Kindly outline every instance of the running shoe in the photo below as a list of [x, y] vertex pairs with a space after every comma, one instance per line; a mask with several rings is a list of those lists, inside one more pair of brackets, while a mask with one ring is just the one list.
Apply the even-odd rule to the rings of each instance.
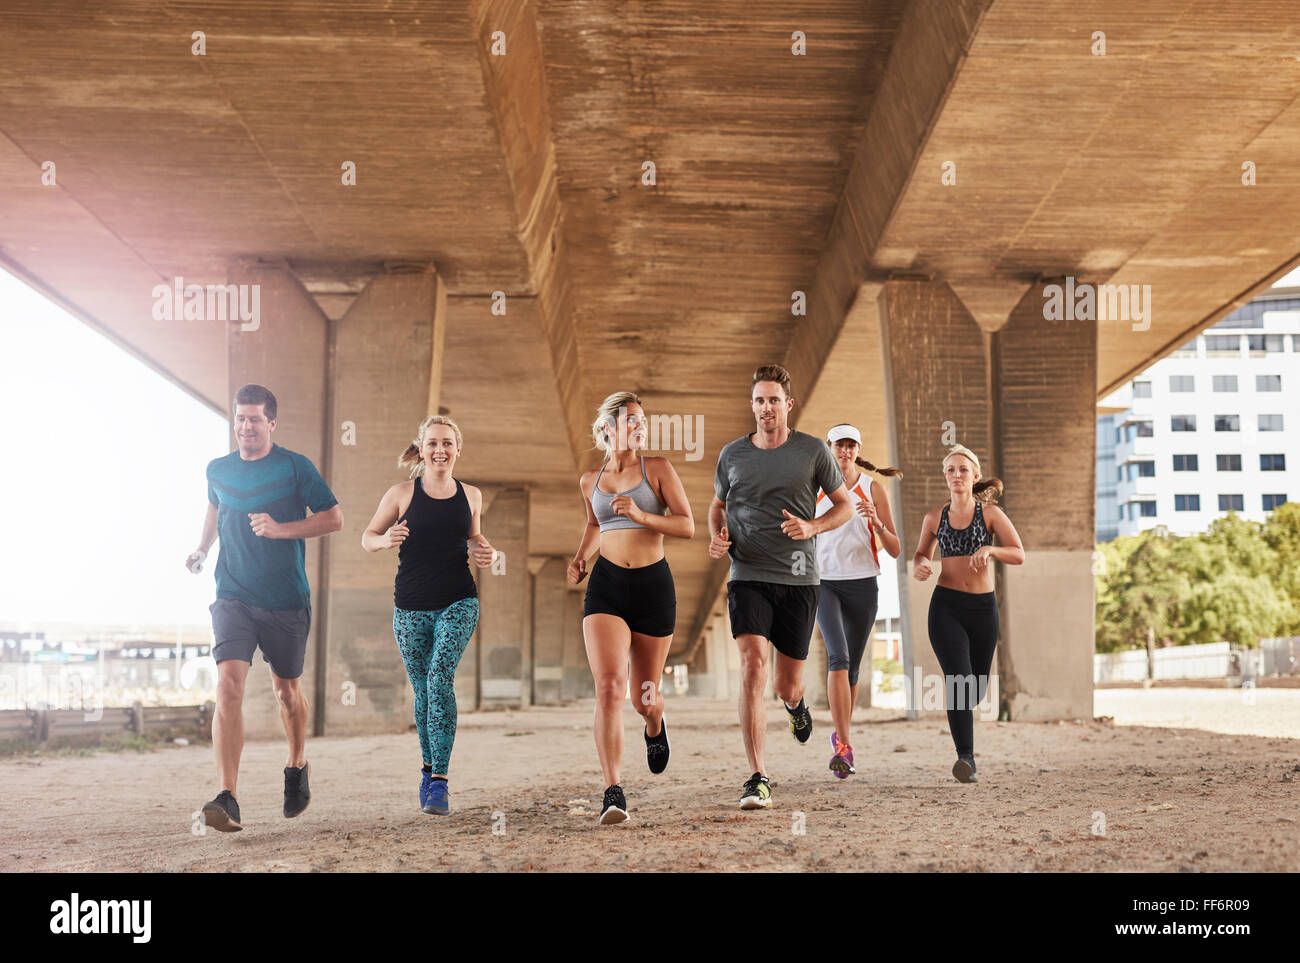
[[973, 756], [960, 756], [952, 769], [952, 773], [959, 782], [966, 783], [978, 782], [977, 778]]
[[421, 810], [423, 811], [428, 802], [429, 791], [432, 784], [432, 773], [421, 768], [421, 783], [419, 789], [419, 798]]
[[289, 767], [284, 768], [284, 790], [283, 815], [287, 818], [293, 818], [300, 814], [308, 807], [311, 797], [308, 777], [309, 763], [305, 763], [301, 769]]
[[203, 818], [206, 826], [222, 832], [236, 832], [242, 829], [238, 804], [229, 790], [222, 790], [214, 800], [205, 804], [202, 809]]
[[846, 779], [848, 775], [855, 774], [853, 750], [850, 745], [838, 741], [833, 734], [834, 753], [830, 760], [829, 767], [834, 773], [837, 778]]
[[768, 778], [756, 772], [744, 783], [740, 805], [741, 810], [749, 810], [769, 807], [771, 803], [771, 792]]
[[666, 768], [669, 760], [670, 750], [669, 740], [666, 734], [666, 724], [661, 717], [661, 731], [655, 738], [645, 735], [647, 763], [651, 772], [655, 774], [662, 773]]
[[449, 787], [446, 779], [431, 779], [430, 784], [422, 811], [427, 814], [449, 815]]
[[811, 735], [812, 729], [812, 719], [811, 714], [806, 705], [805, 699], [801, 698], [799, 703], [793, 710], [786, 706], [786, 710], [790, 716], [790, 728], [797, 741], [801, 743], [807, 743]]
[[629, 819], [626, 800], [621, 786], [616, 784], [605, 789], [602, 811], [599, 820], [601, 825], [611, 825], [625, 822]]

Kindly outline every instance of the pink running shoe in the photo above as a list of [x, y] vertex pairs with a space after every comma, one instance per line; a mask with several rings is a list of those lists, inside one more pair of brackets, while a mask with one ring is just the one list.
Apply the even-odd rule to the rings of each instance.
[[850, 745], [838, 741], [837, 732], [833, 732], [831, 738], [834, 754], [830, 761], [829, 767], [837, 778], [842, 779], [857, 772], [853, 765], [854, 759], [852, 750]]

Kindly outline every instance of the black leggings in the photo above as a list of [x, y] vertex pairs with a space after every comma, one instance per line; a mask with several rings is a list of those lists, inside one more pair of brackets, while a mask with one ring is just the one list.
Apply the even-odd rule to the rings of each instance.
[[932, 595], [928, 620], [930, 642], [945, 675], [945, 693], [950, 730], [959, 757], [973, 755], [973, 710], [983, 699], [988, 687], [988, 678], [998, 637], [998, 611], [994, 593], [975, 594], [937, 586]]

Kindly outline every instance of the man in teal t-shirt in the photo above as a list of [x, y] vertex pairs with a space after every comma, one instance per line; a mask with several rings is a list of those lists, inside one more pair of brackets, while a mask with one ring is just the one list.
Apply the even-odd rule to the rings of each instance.
[[239, 450], [208, 463], [208, 508], [199, 547], [185, 563], [197, 575], [213, 541], [221, 539], [216, 574], [217, 599], [211, 607], [214, 639], [213, 654], [218, 670], [218, 698], [212, 737], [222, 784], [220, 795], [203, 807], [206, 825], [223, 832], [242, 829], [235, 792], [243, 741], [242, 702], [246, 677], [258, 647], [269, 666], [289, 746], [283, 811], [286, 818], [300, 814], [310, 801], [305, 745], [309, 706], [300, 685], [311, 618], [309, 587], [304, 567], [305, 539], [341, 530], [344, 520], [336, 499], [309, 458], [271, 443], [277, 415], [277, 400], [267, 388], [245, 384], [235, 395], [234, 427]]

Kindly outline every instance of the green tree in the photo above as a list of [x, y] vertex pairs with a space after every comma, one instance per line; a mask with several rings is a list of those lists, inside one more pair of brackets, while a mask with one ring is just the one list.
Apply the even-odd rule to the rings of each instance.
[[1213, 581], [1197, 583], [1180, 605], [1181, 644], [1211, 643], [1225, 641], [1247, 648], [1257, 647], [1261, 638], [1274, 636], [1292, 615], [1290, 602], [1281, 596], [1266, 575], [1249, 576], [1229, 571]]
[[1287, 636], [1300, 635], [1300, 502], [1288, 502], [1274, 509], [1261, 529], [1261, 537], [1271, 551], [1274, 567], [1272, 574], [1273, 583], [1284, 598], [1290, 602], [1292, 611], [1290, 617], [1280, 628], [1276, 635]]

